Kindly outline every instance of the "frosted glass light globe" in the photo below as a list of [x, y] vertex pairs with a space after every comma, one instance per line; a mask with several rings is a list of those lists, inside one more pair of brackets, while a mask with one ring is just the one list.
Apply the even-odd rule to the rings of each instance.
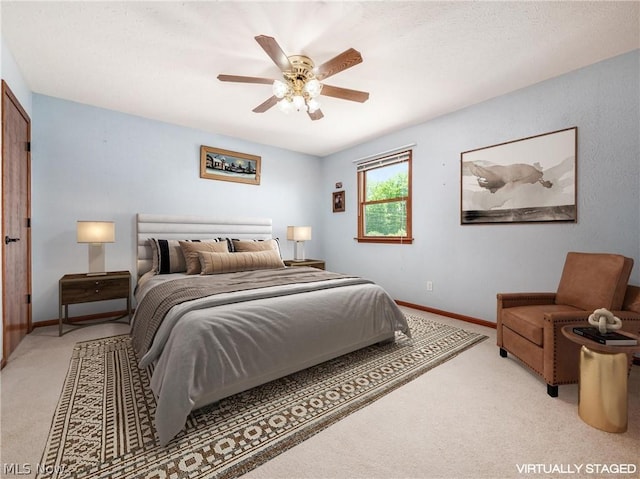
[[304, 91], [308, 94], [310, 98], [315, 98], [320, 95], [322, 88], [322, 84], [316, 79], [312, 79], [306, 83], [304, 87]]
[[291, 102], [285, 98], [277, 102], [277, 106], [279, 109], [281, 111], [288, 114], [290, 112], [294, 109], [292, 102]]
[[307, 103], [309, 113], [313, 113], [318, 110], [319, 110], [321, 105], [320, 104], [318, 101], [312, 98]]
[[295, 109], [299, 111], [304, 108], [306, 109], [305, 101], [303, 97], [299, 95], [295, 95], [293, 98], [293, 105]]
[[273, 83], [272, 89], [274, 96], [275, 96], [280, 99], [284, 97], [287, 93], [289, 89], [289, 86], [285, 83], [281, 81], [277, 80], [276, 79]]

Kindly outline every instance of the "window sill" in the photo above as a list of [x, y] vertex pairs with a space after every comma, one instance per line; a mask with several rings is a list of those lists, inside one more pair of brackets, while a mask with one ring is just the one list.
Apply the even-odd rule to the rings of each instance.
[[415, 238], [385, 237], [357, 237], [353, 238], [360, 243], [375, 243], [398, 244], [412, 244]]

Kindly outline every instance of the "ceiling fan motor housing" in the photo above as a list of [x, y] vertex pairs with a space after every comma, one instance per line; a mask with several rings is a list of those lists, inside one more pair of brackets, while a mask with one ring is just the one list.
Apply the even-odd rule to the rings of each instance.
[[315, 65], [313, 61], [309, 57], [301, 55], [293, 55], [288, 57], [289, 60], [293, 68], [291, 70], [282, 72], [285, 78], [292, 80], [298, 80], [305, 82], [314, 79], [315, 75], [314, 71]]

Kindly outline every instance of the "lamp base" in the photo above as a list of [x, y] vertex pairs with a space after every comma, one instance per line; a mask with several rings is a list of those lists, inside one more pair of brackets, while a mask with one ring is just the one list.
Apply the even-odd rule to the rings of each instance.
[[294, 261], [305, 261], [304, 246], [304, 241], [297, 241], [295, 242], [294, 251]]
[[88, 275], [102, 275], [106, 274], [105, 262], [104, 245], [103, 243], [90, 243], [88, 251], [89, 266], [89, 270]]

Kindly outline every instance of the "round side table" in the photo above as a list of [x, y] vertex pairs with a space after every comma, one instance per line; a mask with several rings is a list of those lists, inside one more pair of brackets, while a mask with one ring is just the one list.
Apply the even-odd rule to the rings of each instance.
[[[573, 332], [574, 325], [562, 326], [562, 334], [570, 340], [582, 346], [580, 352], [579, 400], [578, 411], [579, 415], [584, 422], [598, 429], [609, 432], [621, 433], [627, 431], [628, 413], [628, 391], [627, 391], [629, 355], [640, 351], [640, 345], [628, 346], [604, 345], [579, 335]], [[638, 336], [618, 329], [616, 332], [638, 340]]]

